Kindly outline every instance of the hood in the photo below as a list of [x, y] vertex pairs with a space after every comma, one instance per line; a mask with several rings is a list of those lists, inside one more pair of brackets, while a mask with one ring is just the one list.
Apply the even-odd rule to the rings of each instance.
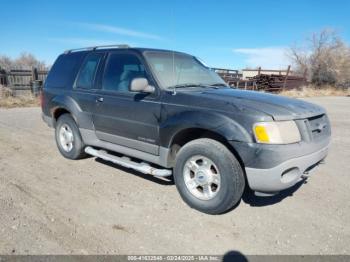
[[244, 107], [250, 108], [256, 111], [259, 111], [269, 115], [275, 120], [284, 120], [303, 119], [318, 115], [324, 114], [325, 110], [319, 106], [302, 100], [276, 95], [253, 91], [249, 91], [229, 88], [209, 89], [210, 88], [200, 91], [187, 92], [196, 96], [200, 96], [202, 100], [205, 98], [218, 100], [227, 102]]

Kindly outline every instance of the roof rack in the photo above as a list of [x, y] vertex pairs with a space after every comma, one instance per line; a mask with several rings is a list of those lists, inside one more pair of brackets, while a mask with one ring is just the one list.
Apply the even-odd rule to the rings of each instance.
[[105, 45], [89, 47], [78, 48], [74, 49], [67, 50], [63, 53], [67, 54], [72, 52], [81, 51], [87, 51], [100, 49], [115, 48], [130, 48], [130, 46], [126, 44], [117, 44], [113, 45]]

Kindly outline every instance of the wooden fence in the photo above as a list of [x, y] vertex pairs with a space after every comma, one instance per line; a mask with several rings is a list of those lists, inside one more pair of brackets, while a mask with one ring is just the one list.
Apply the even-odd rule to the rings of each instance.
[[231, 86], [234, 86], [237, 81], [241, 79], [242, 79], [242, 75], [239, 71], [239, 70], [228, 69], [216, 68], [212, 68], [216, 73], [220, 75], [220, 76], [225, 82]]
[[37, 85], [42, 85], [46, 79], [48, 72], [48, 70], [39, 69], [35, 68], [30, 69], [32, 70], [22, 69], [12, 69], [7, 71], [3, 70], [0, 71], [0, 85], [11, 89], [14, 95], [18, 95], [27, 94], [33, 91], [33, 86], [35, 82], [37, 87]]
[[[249, 79], [243, 80], [242, 75], [238, 70], [215, 68], [212, 69], [219, 74], [227, 84], [233, 87], [250, 90], [258, 90], [270, 92], [277, 92], [288, 89], [299, 87], [306, 84], [306, 72], [301, 76], [290, 75], [290, 67], [289, 65], [285, 75], [279, 74], [262, 74], [263, 70], [260, 68], [257, 75]], [[27, 94], [33, 91], [33, 86], [42, 85], [46, 79], [48, 72], [48, 70], [33, 68], [31, 70], [17, 69], [12, 69], [8, 71], [0, 70], [0, 86], [4, 86], [10, 88], [15, 96], [18, 95]]]

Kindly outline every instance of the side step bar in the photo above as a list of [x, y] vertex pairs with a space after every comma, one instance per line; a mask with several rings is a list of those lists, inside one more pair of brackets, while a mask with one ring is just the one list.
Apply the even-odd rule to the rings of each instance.
[[127, 157], [120, 157], [109, 154], [106, 151], [102, 150], [97, 150], [89, 146], [85, 148], [85, 152], [90, 155], [100, 158], [104, 160], [109, 161], [127, 168], [133, 169], [140, 172], [145, 174], [149, 174], [160, 177], [165, 177], [170, 176], [172, 175], [172, 171], [168, 169], [159, 169], [152, 167], [148, 164], [144, 162], [138, 163], [131, 160]]

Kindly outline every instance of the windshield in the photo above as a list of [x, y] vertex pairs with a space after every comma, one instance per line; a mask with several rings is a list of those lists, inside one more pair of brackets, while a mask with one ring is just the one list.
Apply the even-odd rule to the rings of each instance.
[[219, 86], [226, 86], [226, 84], [217, 74], [206, 67], [194, 57], [189, 55], [179, 53], [152, 51], [150, 52], [145, 52], [145, 56], [153, 71], [160, 83], [163, 88], [180, 87], [205, 86], [212, 86], [210, 85]]

